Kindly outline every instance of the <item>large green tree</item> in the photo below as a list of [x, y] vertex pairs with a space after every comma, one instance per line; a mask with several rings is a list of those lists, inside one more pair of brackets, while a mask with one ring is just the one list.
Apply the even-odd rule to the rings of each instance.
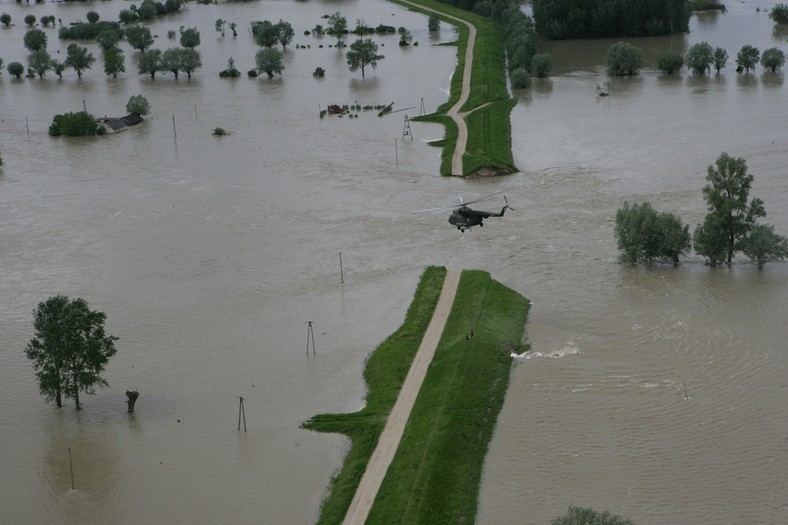
[[81, 78], [83, 71], [91, 68], [96, 59], [88, 50], [88, 49], [75, 43], [68, 44], [66, 58], [64, 62], [66, 66], [75, 70], [79, 78]]
[[370, 66], [375, 70], [377, 66], [377, 61], [385, 57], [377, 54], [378, 46], [370, 39], [359, 39], [350, 45], [350, 49], [346, 54], [347, 63], [350, 71], [354, 72], [360, 69], [362, 73], [362, 78], [364, 78], [366, 66]]
[[87, 301], [81, 298], [73, 299], [59, 295], [40, 303], [33, 312], [35, 333], [25, 349], [26, 356], [32, 360], [41, 393], [61, 407], [63, 398], [74, 398], [76, 409], [80, 409], [80, 391], [92, 396], [97, 388], [109, 385], [101, 376], [108, 359], [116, 353], [114, 342], [118, 339], [111, 335], [106, 335], [104, 325], [106, 313], [90, 310]]
[[757, 219], [766, 215], [762, 199], [756, 198], [748, 200], [754, 177], [748, 173], [745, 159], [732, 157], [726, 153], [722, 153], [714, 165], [708, 167], [706, 179], [707, 184], [703, 189], [704, 198], [707, 202], [709, 213], [700, 229], [702, 243], [698, 243], [698, 229], [696, 229], [695, 250], [702, 255], [707, 256], [714, 265], [721, 242], [725, 247], [725, 259], [730, 265], [735, 251], [740, 250], [742, 242], [755, 226]]
[[180, 51], [179, 55], [180, 65], [180, 69], [187, 74], [187, 78], [191, 80], [191, 74], [202, 66], [201, 59], [199, 52], [194, 49], [187, 48]]
[[270, 48], [277, 44], [278, 38], [278, 29], [276, 25], [267, 20], [263, 21], [257, 21], [252, 24], [252, 31], [256, 44], [262, 47]]

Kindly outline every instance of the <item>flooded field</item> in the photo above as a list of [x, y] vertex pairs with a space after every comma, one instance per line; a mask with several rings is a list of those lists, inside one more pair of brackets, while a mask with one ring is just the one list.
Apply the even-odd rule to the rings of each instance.
[[[400, 324], [424, 265], [483, 269], [534, 301], [528, 331], [535, 356], [517, 362], [485, 470], [478, 523], [548, 523], [571, 503], [622, 513], [639, 524], [776, 523], [788, 522], [788, 408], [784, 313], [788, 308], [788, 265], [772, 262], [761, 272], [741, 258], [730, 268], [710, 269], [695, 255], [680, 266], [647, 269], [617, 265], [612, 219], [622, 203], [649, 200], [656, 209], [673, 212], [694, 228], [706, 212], [701, 192], [707, 167], [723, 151], [746, 158], [774, 229], [788, 235], [788, 124], [783, 73], [737, 76], [730, 65], [720, 76], [664, 78], [649, 68], [636, 78], [612, 80], [608, 98], [597, 99], [595, 85], [605, 80], [603, 58], [610, 41], [544, 43], [556, 62], [555, 76], [519, 93], [512, 116], [515, 161], [522, 173], [500, 179], [470, 181], [438, 177], [439, 151], [424, 142], [442, 136], [440, 126], [412, 123], [413, 139], [403, 138], [404, 118], [444, 103], [456, 60], [454, 47], [430, 45], [455, 38], [445, 23], [437, 36], [428, 35], [426, 18], [383, 1], [320, 3], [286, 1], [196, 6], [149, 24], [161, 50], [178, 45], [166, 33], [182, 26], [199, 28], [203, 67], [189, 80], [159, 74], [154, 82], [135, 73], [137, 52], [125, 45], [127, 74], [115, 80], [103, 75], [100, 50], [89, 44], [98, 61], [87, 74], [16, 81], [0, 75], [0, 268], [0, 385], [0, 510], [8, 523], [313, 523], [332, 473], [341, 465], [345, 439], [302, 431], [298, 424], [315, 413], [354, 410], [364, 401], [363, 359]], [[44, 404], [23, 349], [32, 334], [32, 309], [56, 293], [84, 298], [107, 315], [107, 330], [120, 338], [105, 376], [112, 387], [84, 400], [83, 411]], [[748, 1], [722, 13], [693, 17], [689, 35], [634, 41], [653, 58], [666, 45], [682, 50], [703, 39], [734, 54], [744, 43], [787, 50], [784, 35]], [[400, 49], [397, 36], [375, 37], [385, 58], [364, 78], [349, 71], [333, 38], [302, 35], [336, 10], [354, 24], [407, 26], [420, 46]], [[145, 123], [116, 135], [87, 139], [51, 139], [46, 132], [54, 114], [86, 108], [96, 115], [122, 116], [129, 96], [143, 93], [153, 109]], [[2, 2], [17, 25], [0, 29], [0, 58], [25, 62], [23, 17], [53, 14], [67, 24], [94, 10], [113, 20], [126, 2], [20, 5]], [[271, 80], [245, 78], [256, 51], [247, 23], [261, 19], [290, 21], [303, 48], [287, 47], [284, 74]], [[516, 211], [462, 235], [441, 215], [409, 213], [503, 190]], [[355, 119], [317, 116], [327, 103], [389, 104], [399, 111], [383, 118], [364, 111]], [[233, 81], [217, 77], [231, 55], [244, 76]], [[237, 39], [214, 31], [216, 18], [239, 23]], [[124, 391], [140, 390], [136, 414], [127, 415]], [[238, 396], [244, 396], [248, 431], [237, 431]], [[314, 323], [316, 355], [306, 355], [307, 320]], [[66, 49], [49, 28], [49, 53]], [[72, 449], [76, 490], [72, 490], [67, 449]], [[311, 76], [317, 66], [327, 69], [324, 80]], [[224, 127], [230, 136], [212, 137], [214, 127]]]

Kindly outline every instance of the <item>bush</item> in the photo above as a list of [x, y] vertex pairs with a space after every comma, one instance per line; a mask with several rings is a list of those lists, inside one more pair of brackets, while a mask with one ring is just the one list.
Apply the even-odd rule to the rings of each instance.
[[527, 72], [524, 68], [518, 67], [510, 72], [510, 77], [511, 85], [513, 89], [518, 89], [527, 88], [529, 83], [529, 77]]
[[49, 128], [49, 134], [52, 136], [58, 136], [62, 135], [70, 137], [100, 135], [105, 132], [104, 127], [98, 123], [92, 115], [84, 111], [80, 112], [56, 115], [53, 119], [53, 122]]
[[227, 68], [219, 73], [220, 78], [236, 78], [241, 75], [240, 71], [235, 67], [235, 63], [233, 57], [229, 57], [227, 64]]
[[641, 68], [642, 68], [645, 56], [642, 50], [630, 44], [620, 41], [610, 46], [605, 59], [607, 66], [607, 73], [611, 76], [627, 76], [638, 75]]
[[531, 62], [531, 74], [536, 77], [541, 78], [548, 77], [552, 69], [553, 61], [551, 55], [544, 53], [540, 53], [533, 56]]
[[247, 74], [249, 78], [256, 78], [258, 75], [259, 74], [257, 70], [256, 69], [252, 69], [248, 71]]
[[227, 135], [227, 131], [220, 127], [218, 127], [213, 130], [212, 135], [217, 136], [223, 136]]
[[666, 50], [657, 57], [656, 62], [657, 69], [658, 69], [665, 74], [674, 74], [679, 72], [684, 63], [683, 55], [675, 50]]
[[428, 31], [433, 32], [440, 30], [440, 19], [438, 15], [433, 13], [429, 16], [428, 21]]
[[0, 21], [4, 26], [9, 27], [13, 18], [10, 15], [6, 13], [2, 13], [0, 16]]
[[97, 12], [93, 11], [89, 11], [88, 13], [87, 11], [86, 17], [89, 23], [95, 23], [99, 21], [100, 16]]
[[35, 15], [29, 14], [24, 17], [24, 21], [27, 26], [32, 27], [36, 24], [36, 19]]
[[321, 67], [316, 67], [315, 72], [314, 70], [313, 75], [314, 77], [323, 78], [325, 75], [325, 70]]

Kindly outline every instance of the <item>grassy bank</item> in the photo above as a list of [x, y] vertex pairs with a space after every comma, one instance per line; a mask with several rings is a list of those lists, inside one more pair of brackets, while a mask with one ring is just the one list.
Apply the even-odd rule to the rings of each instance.
[[500, 173], [515, 172], [511, 150], [511, 135], [510, 112], [515, 103], [509, 96], [506, 80], [503, 40], [498, 24], [492, 20], [431, 0], [411, 0], [422, 9], [411, 4], [394, 1], [416, 11], [432, 14], [431, 8], [438, 12], [443, 22], [456, 26], [459, 30], [458, 45], [458, 65], [451, 82], [449, 100], [438, 108], [435, 113], [413, 119], [441, 123], [446, 127], [445, 139], [432, 143], [442, 148], [441, 175], [451, 175], [451, 159], [457, 139], [456, 124], [445, 115], [460, 97], [468, 34], [467, 27], [449, 16], [469, 22], [476, 27], [477, 35], [473, 57], [470, 95], [460, 111], [474, 111], [466, 120], [468, 128], [468, 142], [463, 161], [463, 175], [471, 175], [488, 168]]
[[[526, 299], [495, 281], [486, 272], [466, 271], [462, 275], [450, 316], [434, 358], [423, 384], [399, 447], [366, 523], [471, 523], [475, 519], [479, 485], [484, 458], [507, 387], [511, 363], [510, 352], [522, 338], [528, 307]], [[342, 521], [432, 315], [442, 286], [445, 269], [432, 267], [425, 271], [402, 327], [377, 348], [369, 360], [364, 373], [369, 389], [365, 408], [358, 413], [318, 415], [303, 425], [306, 429], [347, 434], [353, 442], [342, 469], [332, 483], [331, 491], [322, 508], [319, 524], [338, 524]], [[473, 337], [467, 338], [472, 329]]]

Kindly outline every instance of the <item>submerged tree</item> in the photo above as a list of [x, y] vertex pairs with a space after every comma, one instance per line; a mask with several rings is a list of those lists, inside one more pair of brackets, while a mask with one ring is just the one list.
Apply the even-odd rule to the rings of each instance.
[[726, 153], [722, 153], [715, 164], [708, 167], [706, 179], [708, 183], [703, 189], [704, 198], [708, 205], [709, 212], [702, 226], [696, 229], [695, 242], [695, 250], [702, 255], [707, 256], [713, 265], [718, 258], [721, 243], [725, 247], [724, 260], [730, 265], [735, 251], [741, 249], [741, 244], [755, 226], [756, 219], [766, 215], [762, 199], [755, 198], [748, 200], [754, 177], [748, 173], [745, 159], [732, 157]]
[[326, 32], [330, 35], [337, 37], [337, 46], [341, 46], [343, 35], [347, 33], [348, 29], [347, 19], [338, 12], [336, 12], [328, 17], [328, 26]]
[[725, 67], [727, 63], [729, 56], [727, 51], [722, 48], [718, 47], [714, 49], [713, 60], [713, 64], [715, 68], [717, 74], [719, 74], [721, 69]]
[[614, 234], [617, 239], [621, 262], [632, 263], [642, 262], [649, 266], [656, 260], [666, 260], [678, 265], [680, 256], [690, 251], [690, 236], [688, 226], [683, 225], [680, 219], [669, 213], [659, 213], [653, 209], [649, 203], [635, 204], [631, 206], [625, 202], [624, 207], [617, 211]]
[[87, 48], [74, 43], [70, 43], [67, 48], [67, 55], [65, 61], [66, 66], [75, 70], [80, 79], [83, 71], [91, 68], [96, 59], [88, 50]]
[[155, 80], [155, 74], [159, 71], [161, 71], [161, 62], [162, 52], [158, 49], [152, 49], [142, 53], [139, 58], [138, 63], [138, 70], [139, 74], [148, 74], [151, 78]]
[[764, 68], [774, 72], [785, 64], [785, 53], [780, 49], [774, 47], [765, 50], [761, 57], [761, 64]]
[[378, 46], [370, 39], [359, 39], [350, 45], [350, 50], [346, 53], [347, 63], [350, 71], [354, 72], [361, 68], [362, 78], [364, 78], [366, 66], [370, 66], [375, 70], [377, 66], [377, 61], [383, 59], [384, 55], [377, 55]]
[[116, 353], [114, 342], [118, 338], [105, 334], [104, 324], [106, 317], [104, 313], [90, 310], [87, 302], [81, 298], [72, 300], [65, 296], [55, 296], [39, 304], [33, 312], [35, 334], [25, 349], [26, 356], [33, 361], [41, 393], [61, 407], [63, 398], [73, 398], [77, 409], [81, 409], [79, 395], [81, 391], [91, 396], [97, 387], [109, 386], [101, 376], [108, 359]]
[[126, 106], [126, 110], [129, 114], [134, 113], [143, 116], [147, 115], [150, 111], [150, 104], [144, 96], [140, 94], [131, 96]]
[[607, 73], [611, 76], [627, 76], [638, 75], [644, 63], [645, 55], [641, 49], [622, 41], [620, 41], [610, 46], [605, 59], [607, 67]]
[[272, 48], [266, 48], [257, 52], [255, 59], [257, 72], [260, 73], [265, 72], [269, 79], [273, 77], [274, 73], [281, 75], [285, 67], [283, 63], [283, 55], [278, 49]]
[[762, 268], [767, 262], [775, 260], [781, 260], [788, 257], [788, 239], [775, 233], [773, 226], [769, 225], [757, 224], [752, 229], [747, 237], [742, 241], [741, 248], [743, 253], [749, 257], [752, 262], [757, 263], [759, 268]]
[[679, 72], [684, 64], [684, 59], [680, 52], [673, 50], [666, 50], [657, 56], [656, 63], [657, 68], [663, 73], [669, 75], [674, 74]]
[[754, 70], [759, 60], [760, 56], [758, 48], [750, 45], [744, 45], [737, 54], [736, 63], [738, 67], [736, 71], [740, 71], [744, 70], [747, 74], [751, 69]]
[[117, 78], [119, 74], [125, 72], [125, 57], [123, 52], [118, 48], [114, 47], [110, 47], [104, 51], [104, 70], [107, 75]]
[[696, 44], [689, 48], [685, 56], [685, 65], [695, 74], [705, 74], [709, 69], [714, 60], [714, 51], [710, 44], [704, 41]]

